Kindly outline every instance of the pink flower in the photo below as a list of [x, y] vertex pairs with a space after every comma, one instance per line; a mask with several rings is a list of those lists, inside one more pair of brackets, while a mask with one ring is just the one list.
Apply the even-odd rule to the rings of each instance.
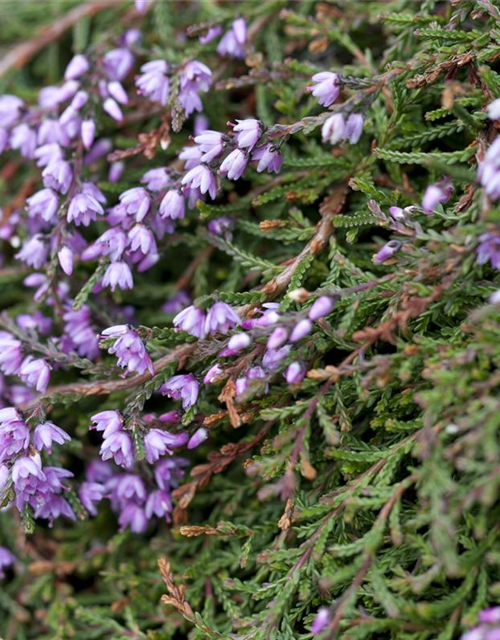
[[167, 382], [162, 385], [161, 390], [162, 394], [175, 399], [182, 399], [182, 405], [184, 409], [187, 409], [194, 405], [198, 399], [199, 387], [197, 380], [192, 374], [175, 375]]
[[226, 334], [231, 329], [241, 322], [237, 313], [233, 310], [231, 306], [223, 302], [217, 302], [212, 306], [208, 312], [205, 324], [205, 333], [218, 333]]
[[35, 429], [33, 436], [33, 446], [40, 451], [45, 449], [51, 454], [52, 448], [52, 443], [55, 442], [61, 445], [66, 441], [70, 441], [71, 437], [62, 429], [49, 421], [48, 422], [40, 423]]
[[50, 375], [51, 367], [44, 359], [34, 359], [29, 355], [23, 362], [19, 373], [20, 377], [28, 386], [33, 387], [41, 393], [45, 393], [50, 379]]
[[208, 192], [211, 198], [215, 199], [217, 191], [217, 184], [215, 176], [209, 168], [205, 164], [200, 164], [189, 171], [183, 177], [181, 183], [192, 189], [200, 189], [201, 194], [204, 194]]
[[103, 286], [109, 286], [114, 293], [117, 286], [124, 290], [133, 288], [133, 278], [129, 266], [123, 262], [113, 262], [108, 267], [104, 275], [102, 282]]
[[206, 323], [204, 311], [192, 305], [177, 314], [173, 320], [174, 327], [177, 327], [190, 334], [201, 339], [205, 337], [206, 329]]
[[317, 98], [320, 105], [327, 107], [333, 104], [340, 94], [340, 82], [337, 74], [330, 72], [321, 72], [312, 76], [313, 85], [308, 86], [308, 90]]

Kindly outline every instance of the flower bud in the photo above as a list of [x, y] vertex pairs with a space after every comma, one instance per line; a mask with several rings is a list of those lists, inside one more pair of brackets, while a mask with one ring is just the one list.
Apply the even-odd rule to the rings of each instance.
[[335, 305], [333, 299], [327, 296], [322, 296], [317, 299], [311, 307], [308, 314], [309, 319], [313, 321], [328, 315], [333, 309]]
[[289, 340], [293, 343], [298, 341], [310, 333], [313, 327], [313, 323], [308, 319], [303, 319], [295, 326], [290, 336]]

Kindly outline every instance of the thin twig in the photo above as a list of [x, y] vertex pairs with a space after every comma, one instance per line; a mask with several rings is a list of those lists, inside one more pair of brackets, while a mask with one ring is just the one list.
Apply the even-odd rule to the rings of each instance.
[[64, 33], [80, 20], [85, 17], [90, 17], [105, 9], [110, 8], [117, 5], [116, 0], [100, 0], [96, 2], [89, 2], [76, 7], [65, 15], [51, 24], [44, 27], [34, 39], [22, 43], [16, 46], [4, 56], [0, 62], [0, 78], [12, 69], [17, 69], [21, 68], [39, 52], [54, 41], [61, 37]]

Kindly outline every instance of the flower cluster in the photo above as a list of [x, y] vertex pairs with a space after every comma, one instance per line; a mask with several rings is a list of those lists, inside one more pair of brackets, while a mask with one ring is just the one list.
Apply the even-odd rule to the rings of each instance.
[[[247, 40], [247, 27], [245, 19], [240, 17], [233, 21], [230, 29], [225, 32], [217, 46], [217, 52], [222, 56], [226, 56], [244, 59], [246, 54], [245, 47]], [[205, 35], [200, 37], [200, 43], [206, 44], [220, 37], [223, 32], [222, 26], [217, 26], [209, 28]]]
[[41, 455], [44, 450], [50, 453], [54, 443], [61, 445], [72, 439], [67, 433], [56, 425], [48, 421], [39, 423], [34, 429], [30, 429], [17, 409], [9, 407], [0, 410], [0, 493], [13, 490], [15, 506], [22, 512], [27, 504], [33, 509], [35, 518], [48, 519], [50, 524], [61, 515], [74, 520], [76, 516], [68, 501], [62, 496], [67, 487], [66, 480], [73, 477], [73, 473], [62, 468], [43, 465]]

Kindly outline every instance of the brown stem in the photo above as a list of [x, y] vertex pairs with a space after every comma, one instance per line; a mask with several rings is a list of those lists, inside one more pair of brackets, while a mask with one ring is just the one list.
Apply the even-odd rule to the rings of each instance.
[[36, 37], [20, 44], [16, 46], [7, 53], [0, 62], [0, 77], [4, 75], [12, 69], [22, 68], [26, 64], [41, 50], [59, 38], [76, 23], [84, 17], [90, 17], [107, 8], [116, 7], [117, 3], [116, 0], [100, 0], [97, 2], [89, 2], [76, 7], [52, 24], [45, 26]]

